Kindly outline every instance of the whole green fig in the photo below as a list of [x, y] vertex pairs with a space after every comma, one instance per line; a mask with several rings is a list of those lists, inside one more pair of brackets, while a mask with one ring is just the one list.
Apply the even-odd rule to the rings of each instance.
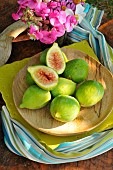
[[20, 108], [36, 109], [42, 108], [43, 107], [51, 100], [51, 96], [50, 92], [42, 89], [36, 85], [33, 85], [29, 87], [25, 92], [22, 99], [22, 103], [20, 104]]
[[85, 60], [78, 58], [76, 59], [71, 60], [66, 63], [66, 67], [64, 72], [63, 75], [64, 77], [70, 79], [76, 83], [80, 83], [82, 82], [87, 78], [88, 74], [88, 67], [89, 67], [87, 62]]
[[101, 100], [104, 94], [104, 88], [101, 83], [98, 82], [94, 80], [89, 80], [84, 82], [83, 82], [76, 91], [76, 94], [75, 95], [77, 99], [81, 105], [81, 106], [85, 107], [89, 107], [94, 105]]
[[75, 91], [76, 87], [76, 83], [71, 80], [61, 77], [60, 77], [58, 81], [58, 84], [56, 86], [51, 92], [54, 98], [55, 97], [58, 95], [73, 95]]
[[80, 110], [80, 106], [79, 103], [74, 97], [66, 95], [59, 95], [53, 99], [50, 105], [50, 112], [53, 118], [57, 120], [62, 122], [66, 122], [73, 121], [78, 115]]

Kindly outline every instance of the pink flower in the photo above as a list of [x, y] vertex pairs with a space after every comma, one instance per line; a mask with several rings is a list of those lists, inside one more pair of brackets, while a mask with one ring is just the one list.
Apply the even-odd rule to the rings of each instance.
[[37, 40], [38, 40], [42, 39], [44, 35], [42, 34], [43, 33], [37, 30], [35, 34]]
[[56, 8], [57, 6], [58, 8], [58, 2], [56, 2], [52, 1], [48, 3], [48, 7], [52, 9]]
[[18, 0], [18, 4], [19, 4], [23, 6], [29, 7], [30, 9], [34, 9], [37, 4], [43, 1], [41, 0]]
[[29, 1], [31, 0], [18, 0], [18, 4], [20, 4], [22, 6], [27, 6]]
[[49, 17], [51, 25], [56, 26], [58, 26], [60, 24], [64, 24], [66, 21], [66, 13], [64, 11], [60, 11], [60, 12], [56, 10], [55, 10], [51, 12], [50, 11]]
[[54, 30], [56, 32], [56, 36], [59, 37], [63, 36], [65, 33], [65, 29], [64, 25], [61, 25], [61, 24], [51, 29]]
[[[31, 39], [39, 40], [44, 43], [47, 44], [51, 44], [56, 41], [57, 37], [60, 37], [64, 35], [66, 30], [68, 32], [69, 32], [73, 30], [74, 26], [78, 23], [74, 15], [75, 15], [78, 8], [76, 7], [78, 6], [73, 3], [73, 0], [18, 0], [19, 8], [17, 12], [12, 14], [12, 17], [16, 20], [20, 19], [27, 24], [28, 24], [29, 28], [29, 34]], [[81, 12], [81, 7], [80, 10]]]
[[13, 19], [17, 21], [19, 18], [20, 20], [20, 17], [18, 13], [12, 13], [12, 15]]
[[73, 10], [74, 11], [76, 7], [76, 6], [73, 2], [73, 0], [61, 0], [61, 6], [66, 6], [68, 8]]
[[60, 11], [59, 14], [59, 20], [61, 24], [65, 23], [66, 21], [66, 15], [65, 11]]
[[37, 3], [37, 6], [35, 8], [35, 13], [39, 16], [43, 17], [45, 20], [46, 17], [46, 15], [47, 17], [50, 11], [50, 9], [48, 8], [46, 3], [42, 2], [43, 3]]
[[35, 26], [31, 25], [30, 26], [29, 33], [32, 34], [33, 34], [37, 31], [36, 30]]
[[57, 38], [56, 33], [54, 30], [48, 31], [47, 31], [41, 30], [43, 31], [39, 31], [41, 32], [43, 36], [40, 40], [41, 42], [47, 44], [51, 44], [56, 41]]
[[64, 24], [67, 32], [71, 32], [73, 30], [74, 26], [74, 24], [75, 26], [78, 22], [75, 17], [76, 16], [70, 15], [68, 15], [66, 19], [66, 23]]
[[37, 0], [29, 0], [28, 5], [28, 6], [30, 9], [34, 9], [38, 7], [36, 6], [40, 6], [42, 4]]
[[23, 10], [26, 8], [20, 5], [18, 10], [17, 13], [13, 13], [12, 16], [14, 20], [16, 20], [20, 19], [23, 14]]
[[43, 38], [43, 37], [42, 33], [38, 30], [38, 28], [32, 25], [30, 25], [29, 34], [31, 38], [31, 39], [35, 39], [39, 40], [39, 39]]

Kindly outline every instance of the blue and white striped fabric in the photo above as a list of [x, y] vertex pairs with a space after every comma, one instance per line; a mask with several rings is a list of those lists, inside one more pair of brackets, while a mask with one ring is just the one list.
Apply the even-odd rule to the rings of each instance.
[[4, 134], [4, 140], [8, 148], [17, 155], [25, 157], [33, 161], [41, 163], [50, 164], [57, 164], [69, 162], [74, 162], [91, 158], [101, 154], [113, 148], [113, 130], [108, 130], [104, 132], [99, 133], [95, 133], [90, 136], [81, 139], [73, 142], [68, 142], [62, 143], [57, 147], [53, 150], [50, 148], [45, 144], [41, 144], [41, 142], [36, 140], [28, 131], [28, 130], [24, 128], [21, 124], [11, 118], [7, 109], [4, 105], [2, 108], [1, 116], [2, 118], [2, 123]]
[[78, 42], [84, 40], [88, 40], [89, 43], [96, 55], [101, 63], [113, 73], [113, 50], [107, 43], [103, 34], [97, 30], [100, 25], [102, 17], [104, 13], [104, 11], [99, 10], [96, 8], [91, 7], [89, 4], [85, 4], [85, 12], [87, 12], [85, 17], [80, 24], [79, 24], [74, 28], [72, 32], [68, 33], [67, 38], [67, 39], [72, 41], [73, 42]]

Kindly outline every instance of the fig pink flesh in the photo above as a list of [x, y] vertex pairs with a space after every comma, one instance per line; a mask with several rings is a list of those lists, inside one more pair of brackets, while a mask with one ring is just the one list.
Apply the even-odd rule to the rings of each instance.
[[61, 55], [57, 52], [52, 52], [51, 55], [50, 59], [49, 57], [49, 62], [53, 69], [54, 68], [55, 70], [59, 70], [62, 69], [63, 65], [63, 61], [61, 57], [59, 56]]
[[38, 80], [44, 84], [44, 83], [49, 84], [52, 82], [56, 82], [56, 79], [55, 75], [47, 70], [42, 69], [38, 69], [38, 70], [35, 74]]

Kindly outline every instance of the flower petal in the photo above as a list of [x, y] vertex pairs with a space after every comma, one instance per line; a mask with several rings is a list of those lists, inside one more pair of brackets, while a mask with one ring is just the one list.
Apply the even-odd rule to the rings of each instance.
[[84, 9], [85, 9], [81, 4], [77, 4], [76, 7], [76, 9], [75, 14], [79, 14], [83, 13]]
[[63, 36], [65, 33], [65, 29], [64, 25], [61, 25], [61, 24], [51, 29], [54, 30], [56, 32], [56, 36], [59, 37]]
[[40, 32], [44, 35], [43, 36], [40, 40], [41, 42], [47, 44], [51, 44], [56, 41], [57, 38], [56, 33], [55, 31], [42, 31]]
[[66, 22], [66, 15], [65, 11], [60, 11], [59, 13], [59, 17], [58, 18], [60, 23], [62, 24]]
[[66, 19], [65, 27], [67, 32], [71, 32], [73, 29], [75, 25], [77, 25], [78, 22], [77, 21], [75, 17], [76, 16], [68, 15]]
[[20, 19], [20, 17], [18, 13], [12, 13], [12, 16], [14, 20], [16, 20]]
[[78, 16], [78, 22], [81, 23], [81, 22], [86, 15], [86, 13], [84, 11], [85, 8], [80, 4], [77, 4], [76, 7], [75, 15], [76, 13]]
[[65, 13], [66, 11], [66, 16], [70, 15], [74, 15], [74, 13], [71, 9], [67, 8], [66, 7]]

